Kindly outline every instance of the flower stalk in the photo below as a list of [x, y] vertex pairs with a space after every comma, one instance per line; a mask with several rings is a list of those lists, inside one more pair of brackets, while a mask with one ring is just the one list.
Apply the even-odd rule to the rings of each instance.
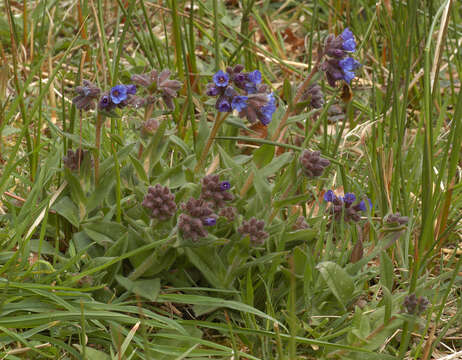
[[222, 117], [222, 113], [218, 112], [213, 126], [206, 143], [203, 150], [200, 158], [195, 168], [195, 172], [197, 172], [202, 169], [205, 160], [210, 149], [214, 139], [216, 136], [221, 125], [227, 117], [228, 113], [227, 113], [223, 116]]

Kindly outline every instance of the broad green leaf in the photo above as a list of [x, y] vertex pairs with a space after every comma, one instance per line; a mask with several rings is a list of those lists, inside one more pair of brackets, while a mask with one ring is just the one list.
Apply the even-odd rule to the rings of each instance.
[[321, 274], [321, 275], [329, 288], [344, 309], [346, 311], [346, 305], [352, 300], [352, 296], [354, 291], [354, 285], [353, 278], [342, 268], [338, 264], [328, 261], [324, 261], [326, 262], [319, 263], [317, 267]]
[[[101, 351], [92, 348], [87, 345], [85, 348], [86, 359], [89, 360], [111, 360], [110, 356]], [[83, 354], [83, 350], [81, 345], [77, 344], [73, 345], [79, 350], [81, 354]]]
[[156, 278], [147, 280], [139, 280], [133, 281], [120, 275], [116, 275], [116, 279], [119, 284], [123, 286], [126, 290], [131, 292], [153, 302], [157, 299], [160, 289], [160, 279]]
[[389, 290], [393, 289], [393, 273], [394, 271], [392, 262], [386, 251], [382, 251], [380, 255], [380, 280], [385, 287]]
[[275, 148], [275, 147], [267, 144], [263, 144], [257, 149], [253, 152], [253, 160], [257, 167], [261, 168], [269, 164], [272, 160], [274, 156]]
[[52, 209], [69, 221], [72, 225], [78, 228], [80, 223], [80, 218], [78, 209], [72, 200], [68, 196], [64, 196], [53, 205]]

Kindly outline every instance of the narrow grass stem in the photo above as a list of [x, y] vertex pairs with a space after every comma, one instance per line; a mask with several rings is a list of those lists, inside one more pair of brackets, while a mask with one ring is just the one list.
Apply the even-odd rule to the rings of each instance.
[[227, 114], [223, 116], [220, 112], [219, 112], [216, 117], [214, 124], [208, 138], [201, 155], [200, 159], [195, 168], [195, 172], [199, 172], [202, 168], [208, 153], [215, 138], [222, 123], [223, 123], [227, 116]]
[[304, 91], [308, 88], [314, 75], [318, 72], [321, 61], [323, 57], [323, 54], [320, 54], [309, 74], [297, 90], [296, 94], [291, 104], [289, 104], [278, 126], [271, 139], [271, 140], [276, 141], [282, 142], [285, 132], [285, 126], [288, 119], [291, 114], [292, 114], [294, 105], [297, 104], [303, 95]]
[[104, 122], [104, 116], [99, 112], [98, 112], [96, 121], [95, 132], [96, 130], [95, 139], [95, 148], [96, 146], [95, 155], [94, 170], [95, 182], [96, 186], [98, 184], [99, 174], [99, 159], [101, 140], [101, 129], [102, 125]]

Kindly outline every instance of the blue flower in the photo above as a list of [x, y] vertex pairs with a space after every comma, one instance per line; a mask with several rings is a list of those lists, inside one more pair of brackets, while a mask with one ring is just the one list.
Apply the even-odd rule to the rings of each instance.
[[231, 112], [232, 108], [230, 103], [229, 102], [226, 98], [222, 97], [223, 98], [219, 98], [216, 104], [216, 107], [218, 111], [223, 112]]
[[229, 83], [229, 75], [221, 70], [218, 71], [218, 72], [213, 75], [213, 80], [216, 86], [221, 87], [226, 87]]
[[229, 190], [231, 186], [230, 182], [226, 181], [221, 181], [219, 185], [221, 190], [224, 191], [225, 191]]
[[253, 71], [248, 73], [248, 80], [252, 83], [256, 85], [260, 83], [261, 83], [262, 79], [262, 75], [260, 71], [259, 70], [255, 70]]
[[110, 92], [110, 97], [112, 101], [114, 104], [118, 104], [127, 99], [127, 87], [124, 85], [117, 85], [113, 87]]
[[248, 97], [246, 96], [235, 96], [232, 100], [231, 105], [232, 109], [236, 110], [239, 112], [246, 108], [247, 107], [247, 103]]
[[216, 219], [212, 217], [208, 217], [202, 220], [203, 225], [208, 226], [212, 226], [216, 225]]
[[356, 201], [356, 196], [352, 193], [346, 193], [343, 198], [342, 200], [346, 203], [351, 204]]
[[350, 57], [349, 57], [339, 61], [339, 65], [341, 68], [344, 74], [343, 79], [348, 83], [350, 83], [353, 78], [355, 77], [355, 73], [353, 72], [362, 65], [359, 62], [354, 59]]
[[[366, 204], [364, 200], [362, 200], [359, 204], [359, 209], [362, 211], [367, 211]], [[369, 198], [367, 199], [369, 204], [369, 209], [372, 209], [372, 203], [370, 199]]]
[[276, 108], [276, 100], [272, 92], [268, 96], [268, 103], [260, 108], [260, 112], [261, 116], [258, 117], [263, 125], [267, 125], [271, 122], [273, 113], [275, 112]]
[[332, 202], [337, 198], [336, 196], [332, 190], [328, 190], [324, 195], [324, 201], [328, 202]]
[[343, 40], [342, 46], [343, 50], [351, 52], [354, 52], [356, 49], [356, 44], [353, 33], [347, 28], [342, 32], [341, 37], [344, 41]]

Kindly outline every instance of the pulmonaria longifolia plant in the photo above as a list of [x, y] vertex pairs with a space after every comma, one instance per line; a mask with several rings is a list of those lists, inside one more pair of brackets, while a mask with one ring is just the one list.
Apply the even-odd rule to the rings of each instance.
[[186, 203], [181, 204], [181, 208], [184, 213], [180, 214], [178, 221], [178, 229], [186, 240], [187, 239], [196, 242], [208, 235], [206, 227], [215, 226], [218, 217], [210, 206], [210, 204], [203, 200], [191, 197]]
[[[324, 196], [324, 201], [331, 204], [329, 208], [329, 211], [337, 221], [342, 220], [342, 215], [345, 222], [357, 222], [361, 220], [361, 213], [366, 212], [367, 210], [366, 202], [362, 200], [357, 201], [356, 195], [352, 193], [347, 193], [343, 196], [337, 196], [332, 190], [328, 190]], [[373, 208], [370, 199], [367, 199], [369, 204], [369, 208]]]
[[207, 95], [217, 97], [215, 107], [219, 112], [228, 113], [236, 110], [241, 118], [247, 118], [250, 123], [254, 123], [258, 120], [264, 125], [268, 125], [271, 121], [276, 108], [276, 100], [273, 93], [269, 91], [268, 85], [262, 84], [262, 74], [258, 69], [250, 72], [243, 72], [244, 68], [242, 65], [236, 65], [234, 68], [228, 67], [225, 72], [220, 70], [213, 75], [213, 83], [207, 84]]
[[[133, 84], [119, 84], [104, 92], [88, 80], [83, 80], [83, 86], [77, 86], [75, 90], [78, 95], [73, 98], [73, 102], [76, 107], [81, 110], [88, 110], [93, 109], [95, 100], [98, 100], [98, 109], [108, 111], [118, 108], [123, 108], [127, 106], [131, 106], [137, 108], [148, 105], [155, 104], [159, 98], [162, 98], [168, 109], [173, 110], [174, 106], [173, 99], [178, 96], [178, 92], [182, 86], [181, 82], [170, 79], [170, 70], [165, 69], [159, 73], [157, 69], [145, 74], [136, 74], [131, 77]], [[146, 94], [143, 96], [136, 95], [138, 90], [137, 85], [146, 89]]]
[[324, 52], [327, 56], [321, 66], [321, 70], [325, 71], [329, 85], [335, 87], [338, 80], [343, 80], [349, 84], [355, 76], [355, 70], [361, 66], [359, 62], [349, 55], [356, 51], [356, 42], [353, 34], [350, 29], [346, 28], [339, 36], [330, 35], [326, 38]]
[[229, 191], [231, 186], [230, 182], [226, 181], [219, 181], [219, 175], [213, 174], [205, 176], [202, 180], [202, 186], [200, 198], [210, 204], [212, 208], [216, 209], [220, 209], [226, 206], [226, 202], [232, 201], [235, 197]]

